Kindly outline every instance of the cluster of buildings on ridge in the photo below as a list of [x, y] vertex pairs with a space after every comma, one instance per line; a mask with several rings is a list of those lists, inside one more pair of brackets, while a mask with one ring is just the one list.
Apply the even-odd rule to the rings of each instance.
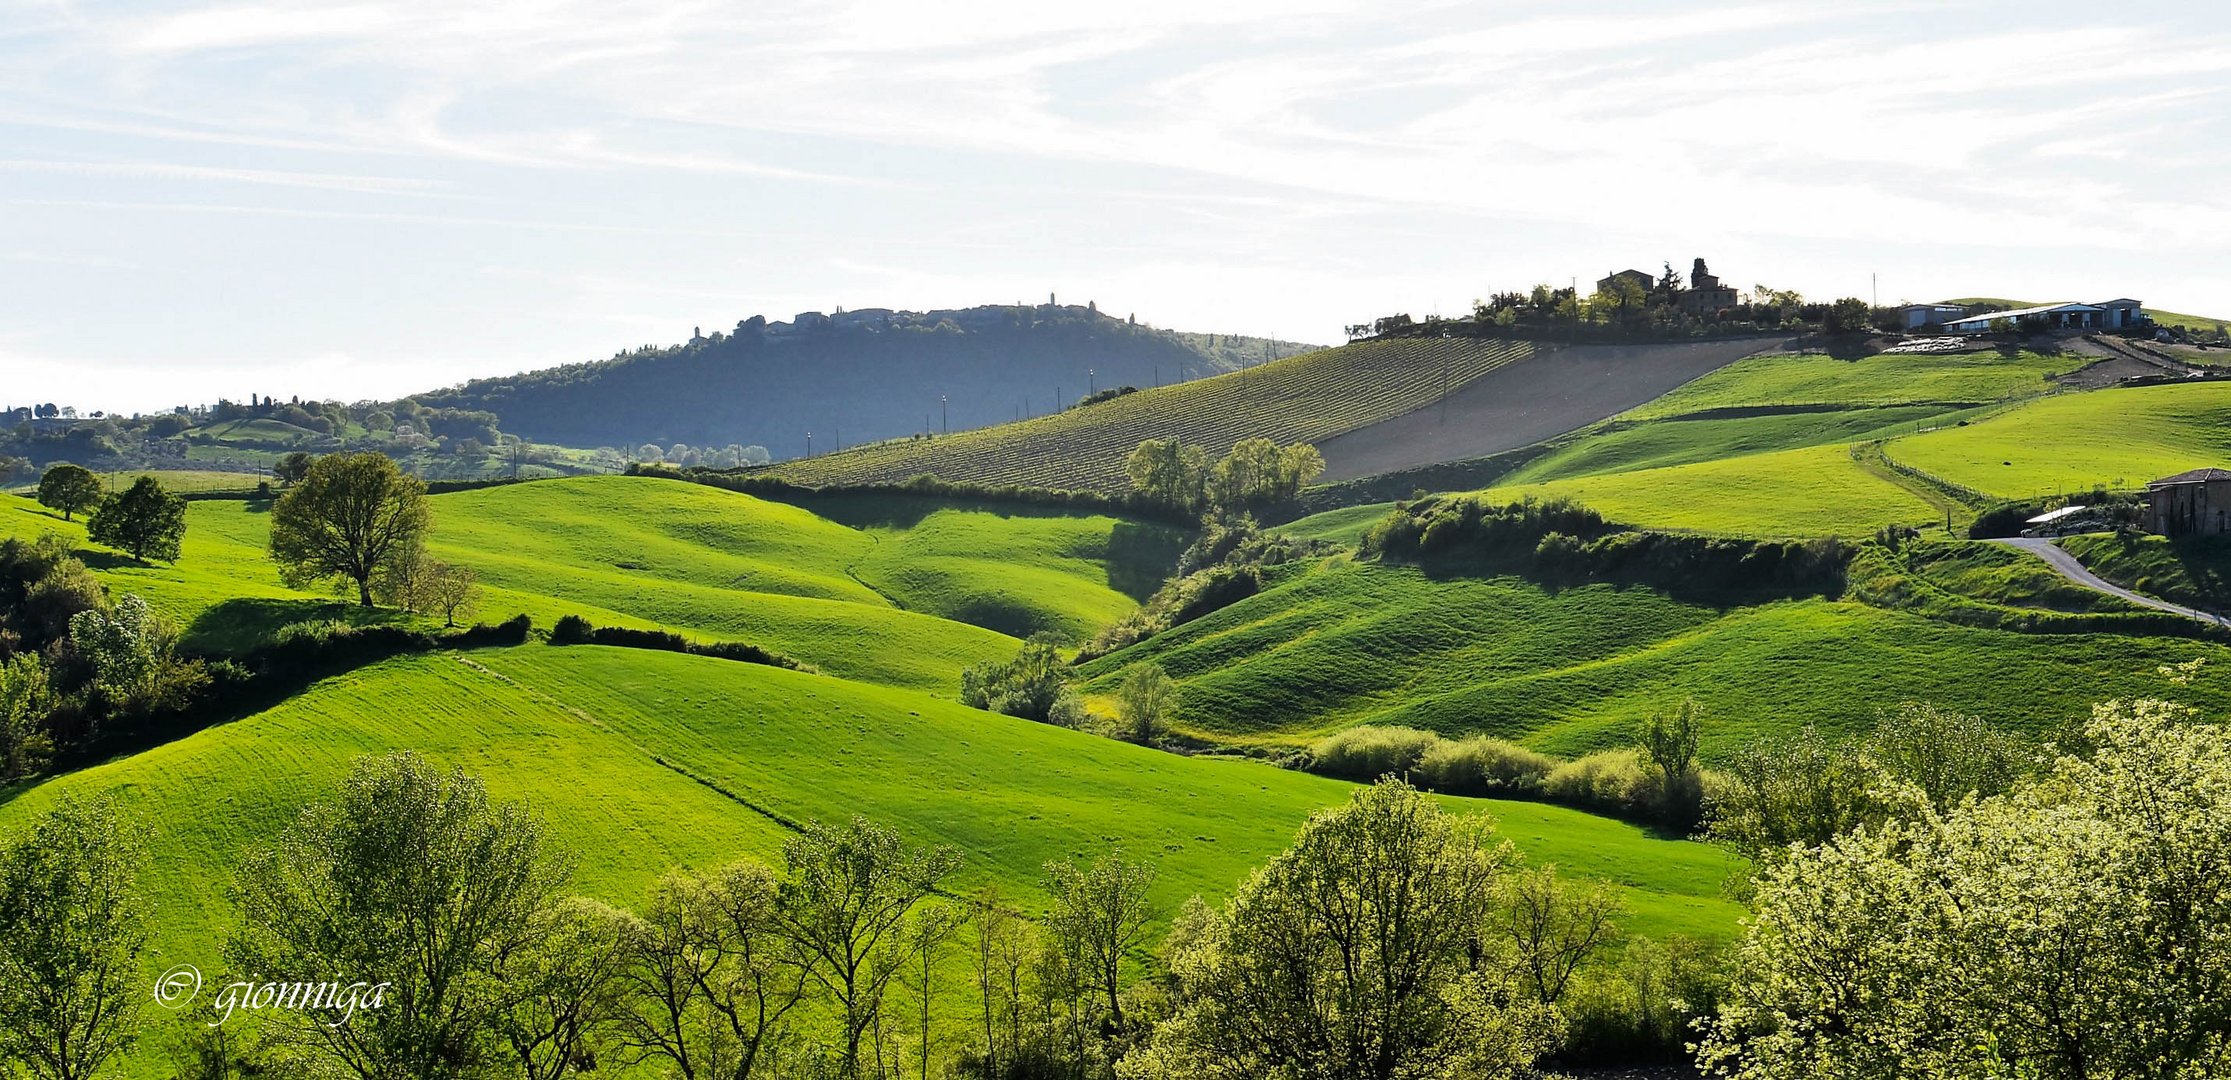
[[[1675, 297], [1677, 305], [1687, 314], [1708, 315], [1736, 306], [1740, 301], [1737, 289], [1722, 284], [1720, 278], [1710, 273], [1704, 259], [1698, 257], [1693, 264], [1688, 287], [1677, 291]], [[1645, 295], [1657, 285], [1659, 279], [1648, 273], [1634, 268], [1610, 273], [1596, 282], [1596, 294], [1602, 295], [1630, 285]]]
[[[2001, 328], [2060, 330], [2117, 330], [2146, 328], [2152, 324], [2139, 299], [2120, 298], [2089, 303], [2062, 303], [2003, 310], [1986, 305], [1934, 304], [1908, 304], [1897, 308], [1899, 326], [1908, 331], [1939, 331], [1950, 334], [1982, 334]], [[1678, 291], [1675, 298], [1681, 309], [1692, 314], [1711, 314], [1736, 306], [1740, 301], [1738, 291], [1710, 273], [1703, 258], [1695, 259], [1687, 288]], [[1658, 285], [1658, 277], [1636, 268], [1609, 273], [1594, 283], [1597, 296], [1631, 287], [1646, 294]]]

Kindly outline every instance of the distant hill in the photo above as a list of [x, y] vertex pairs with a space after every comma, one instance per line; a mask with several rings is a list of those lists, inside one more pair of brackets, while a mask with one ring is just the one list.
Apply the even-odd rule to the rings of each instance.
[[1318, 351], [1239, 372], [1081, 406], [1058, 415], [931, 439], [897, 441], [778, 464], [773, 473], [809, 484], [894, 483], [922, 474], [953, 481], [1117, 492], [1126, 488], [1125, 457], [1144, 439], [1176, 437], [1221, 456], [1242, 438], [1269, 437], [1281, 443], [1316, 442], [1424, 407], [1446, 393], [1533, 352], [1530, 343], [1484, 339], [1381, 339]]
[[1660, 345], [1553, 347], [1496, 338], [1448, 338], [1371, 340], [1302, 355], [1242, 372], [1084, 406], [1056, 416], [928, 440], [904, 440], [779, 464], [772, 472], [809, 484], [891, 483], [926, 474], [953, 481], [1115, 491], [1125, 489], [1124, 458], [1143, 439], [1177, 437], [1220, 455], [1241, 439], [1258, 436], [1317, 445], [1327, 461], [1326, 480], [1342, 480], [1497, 453], [1570, 431], [1650, 400], [1682, 383], [1779, 343], [1765, 338]]
[[771, 322], [759, 316], [679, 345], [638, 349], [605, 360], [488, 379], [413, 396], [421, 405], [491, 411], [503, 430], [535, 441], [587, 447], [683, 442], [693, 446], [765, 445], [777, 459], [804, 455], [810, 431], [813, 452], [920, 433], [957, 431], [1054, 412], [1096, 390], [1163, 385], [1215, 375], [1316, 348], [1308, 345], [1235, 335], [1181, 333], [1142, 326], [1083, 307], [1046, 305], [914, 312], [864, 309]]

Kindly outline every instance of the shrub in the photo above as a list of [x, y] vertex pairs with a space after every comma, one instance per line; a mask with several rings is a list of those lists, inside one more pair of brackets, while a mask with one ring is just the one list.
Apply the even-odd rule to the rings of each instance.
[[1552, 801], [1614, 815], [1629, 816], [1649, 810], [1656, 801], [1657, 786], [1639, 751], [1634, 749], [1621, 749], [1596, 753], [1559, 765], [1547, 775], [1543, 794]]
[[1008, 662], [989, 661], [970, 666], [962, 672], [960, 699], [966, 706], [1066, 727], [1080, 727], [1086, 717], [1082, 706], [1066, 682], [1067, 665], [1062, 662], [1053, 642], [1034, 638]]
[[1440, 739], [1435, 733], [1402, 727], [1359, 726], [1338, 732], [1318, 741], [1311, 749], [1311, 771], [1330, 776], [1366, 782], [1390, 775], [1399, 777], [1410, 772]]
[[594, 628], [585, 617], [575, 614], [560, 616], [549, 633], [548, 642], [553, 645], [567, 645], [588, 643]]
[[1555, 759], [1503, 740], [1480, 735], [1456, 741], [1438, 740], [1419, 757], [1412, 773], [1419, 784], [1432, 790], [1459, 795], [1536, 798], [1543, 793], [1548, 775], [1558, 766]]
[[[563, 646], [589, 644], [672, 652], [718, 659], [798, 670], [812, 670], [809, 666], [783, 655], [743, 642], [698, 643], [670, 631], [633, 629], [618, 627], [595, 627], [580, 615], [561, 616], [548, 636], [548, 644]], [[513, 620], [523, 641], [527, 628], [523, 615]]]

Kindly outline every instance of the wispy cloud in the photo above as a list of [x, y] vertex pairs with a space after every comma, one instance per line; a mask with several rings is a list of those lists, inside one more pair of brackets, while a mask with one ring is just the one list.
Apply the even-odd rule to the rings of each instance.
[[137, 162], [109, 162], [15, 159], [0, 158], [0, 172], [35, 172], [150, 180], [208, 181], [305, 188], [375, 194], [436, 196], [443, 194], [444, 182], [417, 178], [317, 173], [277, 170], [217, 167], [151, 161]]
[[[997, 0], [942, 6], [895, 0], [510, 0], [193, 0], [86, 5], [0, 0], [0, 115], [13, 161], [0, 161], [0, 198], [60, 222], [23, 249], [117, 259], [88, 224], [124, 212], [136, 222], [130, 259], [157, 268], [209, 242], [220, 217], [227, 243], [263, 239], [271, 276], [207, 281], [203, 308], [238, 290], [299, 294], [288, 326], [212, 321], [250, 351], [292, 349], [321, 303], [352, 304], [364, 281], [324, 283], [324, 267], [290, 261], [308, 240], [358, 245], [335, 255], [419, 266], [536, 265], [548, 275], [479, 275], [419, 294], [384, 290], [386, 347], [490, 367], [603, 354], [612, 342], [564, 336], [732, 320], [727, 303], [918, 302], [1084, 287], [1140, 312], [1218, 312], [1214, 323], [1324, 337], [1380, 305], [1460, 303], [1487, 287], [1723, 250], [1760, 266], [1740, 271], [1822, 292], [1852, 288], [1863, 260], [1922, 290], [2087, 292], [2094, 277], [2209, 309], [2231, 207], [2217, 179], [2231, 152], [2231, 35], [2202, 12], [2110, 11], [2068, 0], [1977, 0], [1957, 5], [1760, 0], [1674, 4], [1612, 0], [1580, 10], [1505, 1], [1151, 0], [1112, 6]], [[476, 307], [568, 314], [493, 330], [466, 314]], [[352, 223], [405, 225], [368, 241]]]

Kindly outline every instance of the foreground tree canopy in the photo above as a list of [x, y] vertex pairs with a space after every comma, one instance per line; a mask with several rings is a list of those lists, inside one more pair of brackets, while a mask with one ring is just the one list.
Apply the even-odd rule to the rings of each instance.
[[2046, 777], [1999, 797], [1966, 800], [1941, 812], [1918, 786], [1906, 791], [1909, 813], [1795, 853], [1764, 873], [1758, 885], [1755, 922], [1736, 956], [1732, 998], [1701, 1047], [1701, 1061], [1716, 1074], [1748, 1080], [1900, 1077], [1975, 1078], [2213, 1077], [2231, 1070], [2231, 740], [2162, 702], [2101, 706], [2081, 733], [2089, 751], [2062, 757]]

